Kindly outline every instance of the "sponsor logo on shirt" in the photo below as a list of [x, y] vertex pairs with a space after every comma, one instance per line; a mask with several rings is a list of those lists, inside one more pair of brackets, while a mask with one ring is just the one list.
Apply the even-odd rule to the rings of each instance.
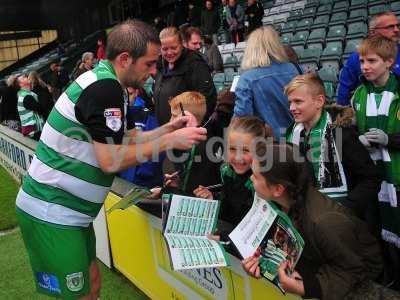
[[104, 116], [106, 120], [106, 126], [115, 132], [119, 131], [122, 125], [122, 119], [121, 121], [122, 114], [121, 110], [118, 108], [109, 108], [104, 110]]
[[52, 274], [41, 272], [36, 272], [36, 279], [38, 286], [50, 292], [51, 293], [57, 294], [61, 294], [61, 292], [58, 280], [56, 276]]

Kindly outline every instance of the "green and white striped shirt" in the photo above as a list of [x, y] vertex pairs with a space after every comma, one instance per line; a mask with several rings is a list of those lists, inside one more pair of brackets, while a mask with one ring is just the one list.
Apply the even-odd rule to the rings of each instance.
[[[87, 126], [78, 121], [75, 108], [83, 92], [91, 85], [103, 79], [110, 79], [118, 82], [112, 66], [108, 61], [101, 61], [95, 69], [84, 73], [73, 82], [59, 98], [48, 118], [37, 146], [36, 152], [18, 195], [16, 205], [20, 209], [37, 219], [54, 224], [73, 226], [87, 227], [97, 215], [109, 191], [114, 178], [114, 174], [107, 174], [102, 171], [96, 158], [92, 139]], [[123, 104], [124, 98], [111, 101], [119, 101]]]

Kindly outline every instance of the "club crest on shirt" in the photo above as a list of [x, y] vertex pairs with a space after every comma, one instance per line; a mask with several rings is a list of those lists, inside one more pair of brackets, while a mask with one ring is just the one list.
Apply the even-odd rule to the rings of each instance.
[[119, 131], [122, 125], [122, 119], [121, 121], [122, 114], [120, 109], [118, 108], [109, 108], [104, 110], [104, 116], [106, 120], [106, 126], [115, 132]]
[[82, 290], [82, 289], [84, 286], [84, 277], [82, 272], [80, 272], [76, 273], [70, 274], [66, 276], [66, 283], [69, 290], [74, 292]]

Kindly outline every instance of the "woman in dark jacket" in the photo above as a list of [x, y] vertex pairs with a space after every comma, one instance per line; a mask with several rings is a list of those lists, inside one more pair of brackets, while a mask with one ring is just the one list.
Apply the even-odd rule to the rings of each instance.
[[161, 57], [158, 64], [158, 72], [155, 78], [154, 88], [155, 112], [160, 126], [168, 122], [171, 116], [170, 109], [168, 101], [174, 97], [186, 91], [196, 91], [202, 94], [206, 97], [206, 102], [207, 108], [205, 120], [209, 117], [215, 107], [217, 94], [213, 83], [209, 68], [201, 55], [193, 51], [184, 48], [181, 37], [178, 30], [173, 27], [167, 27], [161, 31], [160, 35], [161, 45]]
[[40, 105], [42, 114], [44, 121], [46, 121], [54, 105], [54, 101], [53, 101], [51, 93], [50, 93], [46, 83], [44, 82], [36, 71], [33, 71], [29, 74], [28, 79], [30, 80], [32, 87], [32, 91], [37, 94], [39, 103]]
[[[373, 282], [381, 274], [383, 265], [381, 253], [378, 241], [371, 235], [363, 222], [352, 214], [350, 210], [327, 197], [311, 186], [312, 181], [309, 169], [305, 164], [297, 161], [298, 155], [293, 154], [295, 149], [288, 145], [264, 145], [257, 147], [257, 158], [253, 164], [253, 174], [252, 179], [256, 193], [263, 199], [273, 202], [280, 210], [288, 215], [293, 225], [299, 232], [305, 242], [304, 248], [299, 260], [293, 272], [289, 271], [288, 261], [283, 261], [280, 265], [278, 271], [279, 282], [285, 291], [307, 298], [316, 298], [326, 300], [359, 299], [377, 299], [377, 291], [388, 297], [379, 299], [395, 299], [395, 293], [380, 286]], [[253, 256], [243, 260], [243, 266], [248, 273], [256, 277], [260, 277], [259, 257]]]

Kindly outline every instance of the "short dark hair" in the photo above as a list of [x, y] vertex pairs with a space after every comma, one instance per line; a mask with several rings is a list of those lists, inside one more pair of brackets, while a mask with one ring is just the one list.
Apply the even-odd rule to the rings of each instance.
[[106, 56], [108, 60], [113, 60], [120, 54], [127, 51], [134, 60], [145, 55], [147, 51], [147, 47], [149, 43], [160, 45], [160, 41], [156, 30], [151, 26], [141, 21], [135, 20], [128, 20], [115, 26], [109, 34], [107, 39]]
[[182, 30], [181, 33], [183, 41], [187, 43], [191, 38], [192, 34], [198, 34], [201, 38], [202, 34], [202, 33], [200, 29], [196, 27], [191, 26]]

